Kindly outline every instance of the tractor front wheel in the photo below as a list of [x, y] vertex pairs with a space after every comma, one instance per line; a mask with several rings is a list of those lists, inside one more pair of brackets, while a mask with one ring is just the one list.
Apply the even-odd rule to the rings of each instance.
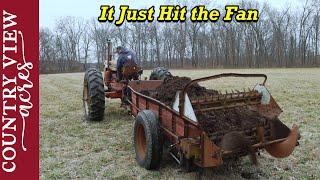
[[139, 165], [149, 170], [154, 169], [158, 169], [160, 165], [162, 153], [162, 136], [160, 130], [160, 126], [158, 120], [153, 112], [149, 110], [140, 111], [136, 117], [134, 128], [134, 146], [136, 155], [136, 159]]
[[96, 69], [90, 69], [86, 71], [84, 79], [83, 96], [83, 103], [84, 109], [85, 119], [89, 121], [102, 121], [104, 116], [105, 104], [105, 98], [103, 80], [101, 72]]

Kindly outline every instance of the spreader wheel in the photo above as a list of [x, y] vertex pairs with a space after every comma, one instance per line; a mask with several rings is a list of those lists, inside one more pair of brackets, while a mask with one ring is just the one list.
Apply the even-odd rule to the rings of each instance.
[[93, 69], [93, 68], [86, 71], [84, 79], [83, 98], [83, 103], [84, 109], [85, 119], [89, 121], [102, 121], [104, 116], [105, 104], [105, 98], [103, 80], [101, 72], [96, 69]]
[[162, 152], [162, 136], [161, 134], [158, 120], [153, 112], [149, 110], [140, 111], [136, 117], [134, 128], [134, 146], [136, 155], [136, 159], [139, 165], [149, 170], [151, 169], [155, 169], [159, 168], [161, 160]]

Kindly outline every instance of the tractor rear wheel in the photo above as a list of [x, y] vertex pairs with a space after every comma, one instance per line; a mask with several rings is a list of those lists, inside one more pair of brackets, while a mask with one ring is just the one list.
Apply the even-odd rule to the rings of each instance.
[[162, 67], [158, 67], [153, 69], [149, 78], [151, 80], [164, 80], [169, 77], [172, 77], [172, 75], [168, 70], [168, 69]]
[[85, 118], [88, 121], [102, 121], [104, 116], [105, 104], [105, 97], [103, 81], [102, 75], [100, 71], [96, 69], [93, 68], [86, 71], [84, 79], [83, 96], [83, 102]]
[[154, 169], [158, 169], [160, 165], [162, 153], [162, 135], [160, 130], [160, 126], [158, 120], [153, 112], [149, 110], [140, 111], [136, 117], [134, 128], [134, 146], [136, 155], [136, 159], [139, 165], [149, 170]]

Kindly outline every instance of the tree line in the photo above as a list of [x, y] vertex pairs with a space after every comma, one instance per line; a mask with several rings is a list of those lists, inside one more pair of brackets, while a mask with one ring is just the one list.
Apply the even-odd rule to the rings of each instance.
[[[259, 9], [259, 21], [255, 23], [241, 23], [235, 22], [227, 23], [220, 21], [213, 23], [209, 22], [195, 23], [188, 20], [183, 23], [160, 23], [155, 21], [151, 23], [124, 23], [120, 28], [111, 23], [99, 23], [96, 17], [88, 20], [74, 17], [64, 17], [57, 20], [54, 29], [40, 27], [40, 73], [49, 73], [82, 71], [90, 66], [99, 64], [101, 67], [106, 57], [107, 41], [111, 40], [115, 46], [121, 45], [134, 50], [137, 54], [140, 66], [144, 68], [151, 68], [159, 66], [170, 68], [258, 68], [281, 67], [320, 67], [320, 42], [320, 0], [306, 0], [303, 5], [296, 8], [288, 7], [278, 10], [265, 3], [243, 1], [238, 4], [245, 9], [255, 8]], [[184, 1], [190, 8], [192, 3]]]

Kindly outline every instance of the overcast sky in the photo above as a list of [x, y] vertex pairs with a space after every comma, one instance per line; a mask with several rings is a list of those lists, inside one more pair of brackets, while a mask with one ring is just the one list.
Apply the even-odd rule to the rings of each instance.
[[[59, 17], [70, 16], [81, 17], [85, 18], [98, 17], [100, 12], [100, 5], [104, 4], [105, 5], [111, 5], [115, 6], [116, 10], [118, 10], [120, 5], [128, 5], [133, 8], [144, 8], [149, 7], [153, 5], [156, 7], [156, 12], [158, 6], [162, 4], [167, 4], [165, 0], [150, 1], [142, 0], [114, 0], [112, 1], [108, 0], [102, 1], [95, 0], [97, 1], [89, 0], [40, 0], [40, 27], [47, 27], [52, 28], [55, 26], [55, 22]], [[263, 2], [268, 1], [270, 5], [276, 8], [280, 9], [289, 6], [289, 5], [293, 7], [299, 6], [305, 1], [301, 0], [259, 0], [259, 2]], [[232, 2], [238, 2], [233, 0], [215, 0], [221, 6], [214, 8], [219, 8], [229, 3], [232, 4]]]

